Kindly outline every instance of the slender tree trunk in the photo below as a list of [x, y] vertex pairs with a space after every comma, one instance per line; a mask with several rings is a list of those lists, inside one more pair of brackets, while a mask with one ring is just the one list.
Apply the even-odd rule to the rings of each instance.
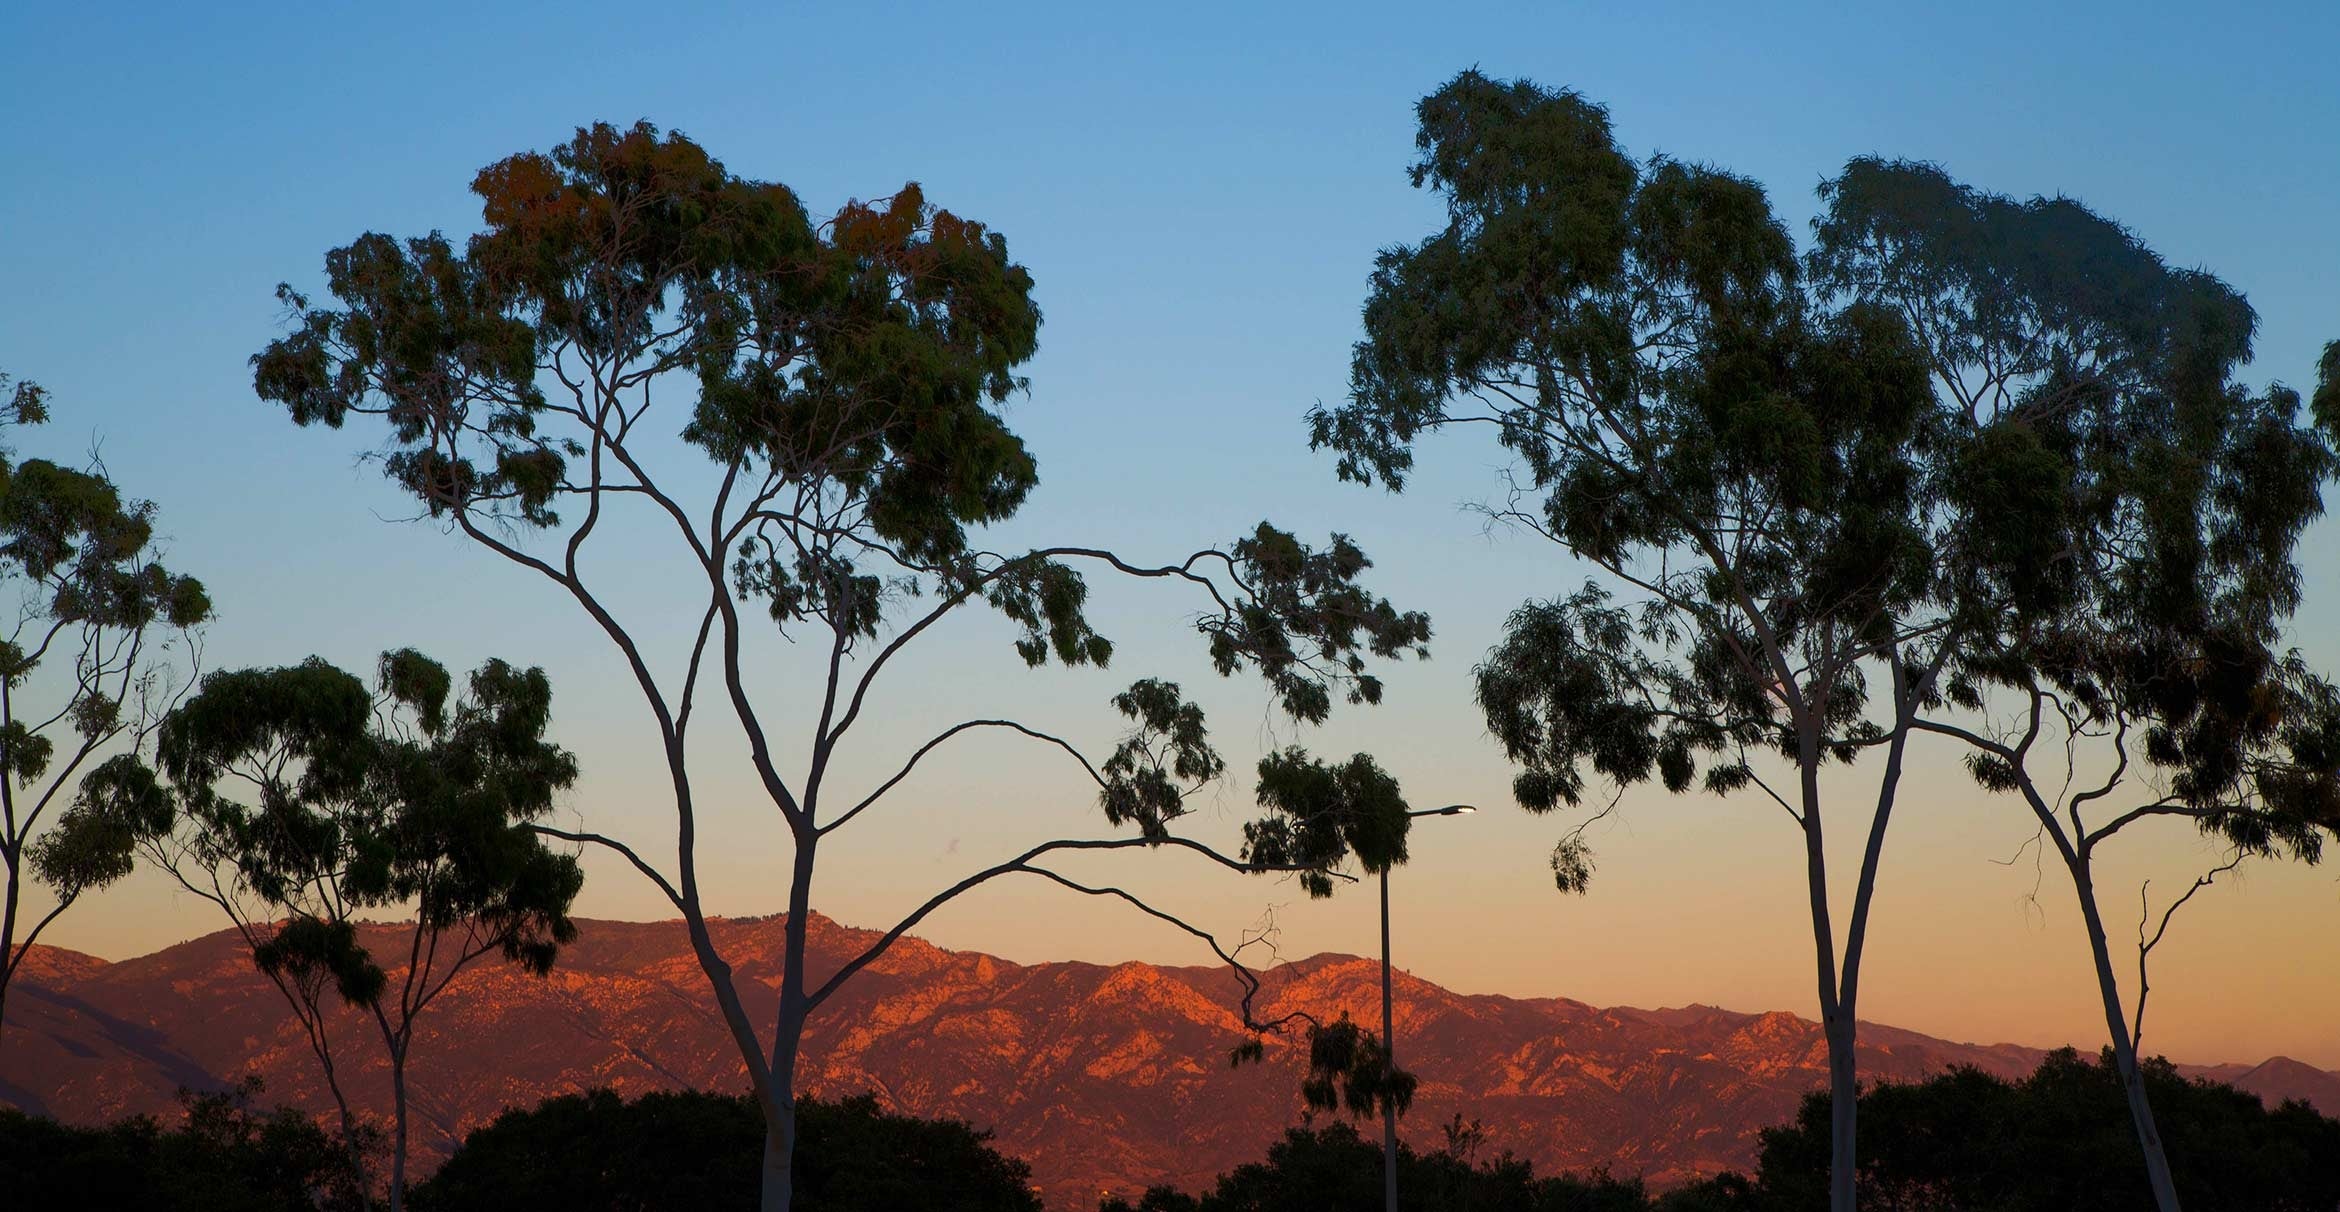
[[796, 1142], [794, 1073], [807, 1013], [806, 970], [810, 888], [817, 835], [808, 830], [798, 835], [788, 914], [784, 926], [784, 954], [778, 1013], [770, 1060], [770, 1093], [766, 1105], [767, 1133], [762, 1175], [761, 1212], [789, 1212], [793, 1199], [793, 1158]]
[[1836, 978], [1836, 963], [1824, 876], [1819, 873], [1824, 855], [1816, 841], [1810, 841], [1808, 849], [1814, 874], [1811, 895], [1824, 1041], [1827, 1047], [1830, 1079], [1830, 1212], [1857, 1212], [1857, 1025], [1853, 1007], [1841, 1001]]
[[2114, 1056], [2144, 1160], [2158, 1212], [2181, 1212], [2166, 1154], [2150, 1104], [2127, 1019], [2085, 857], [2073, 859], [2072, 876], [2087, 931]]
[[392, 1056], [393, 1102], [393, 1128], [392, 1159], [388, 1193], [390, 1212], [403, 1212], [404, 1205], [406, 1164], [408, 1149], [408, 1109], [406, 1083], [406, 1060], [404, 1049], [400, 1047]]
[[775, 1118], [769, 1117], [762, 1167], [760, 1212], [789, 1212], [793, 1198], [793, 1157], [795, 1141], [795, 1110], [793, 1101], [792, 1080], [784, 1081], [776, 1077], [775, 1081], [781, 1088], [785, 1109]]
[[17, 957], [15, 940], [19, 913], [20, 889], [19, 879], [20, 859], [17, 851], [11, 850], [5, 854], [6, 881], [4, 910], [0, 910], [0, 1034], [4, 1034], [6, 998], [16, 969]]
[[[1386, 1070], [1395, 1072], [1394, 1049], [1393, 997], [1391, 963], [1388, 871], [1385, 867], [1380, 876], [1380, 894], [1382, 957], [1382, 1004], [1384, 1061]], [[1398, 1212], [1397, 1151], [1397, 1112], [1394, 1104], [1388, 1101], [1385, 1088], [1383, 1106], [1384, 1180], [1385, 1212]]]
[[1851, 1016], [1839, 1009], [1824, 1028], [1829, 1054], [1831, 1111], [1830, 1212], [1853, 1212], [1857, 1207], [1857, 1067], [1855, 1057], [1856, 1038]]
[[1807, 881], [1821, 1016], [1830, 1065], [1831, 1129], [1830, 1212], [1857, 1212], [1857, 1171], [1855, 1167], [1855, 1139], [1857, 1123], [1857, 1075], [1853, 1051], [1855, 1040], [1850, 1010], [1840, 1004], [1837, 959], [1829, 901], [1818, 775], [1820, 762], [1819, 739], [1812, 724], [1800, 726], [1800, 778], [1807, 865]]
[[341, 1133], [341, 1143], [350, 1168], [349, 1177], [354, 1187], [355, 1196], [366, 1206], [371, 1206], [371, 1185], [360, 1140], [358, 1123], [346, 1100], [342, 1098], [339, 1091], [334, 1090]]
[[1859, 982], [1869, 921], [1886, 837], [1894, 809], [1915, 708], [1913, 693], [1897, 655], [1893, 668], [1895, 728], [1888, 750], [1852, 902], [1834, 1006], [1836, 1020], [1830, 1028], [1832, 1151], [1832, 1204], [1837, 1212], [1852, 1212], [1857, 1203], [1858, 1023]]

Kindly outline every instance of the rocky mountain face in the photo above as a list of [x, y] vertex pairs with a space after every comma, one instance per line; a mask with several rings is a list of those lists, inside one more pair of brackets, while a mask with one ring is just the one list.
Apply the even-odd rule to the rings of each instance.
[[[1271, 1037], [1266, 1065], [1230, 1068], [1227, 1051], [1241, 1038], [1233, 977], [1223, 969], [1063, 963], [1024, 965], [905, 939], [825, 1006], [810, 1028], [802, 1074], [808, 1091], [829, 1096], [868, 1090], [902, 1112], [959, 1118], [995, 1130], [1001, 1148], [1026, 1160], [1052, 1209], [1091, 1209], [1100, 1191], [1131, 1193], [1162, 1181], [1190, 1188], [1250, 1159], [1299, 1116], [1296, 1045]], [[1452, 1116], [1482, 1121], [1489, 1146], [1533, 1159], [1541, 1170], [1605, 1168], [1664, 1184], [1750, 1162], [1760, 1128], [1788, 1119], [1804, 1092], [1825, 1084], [1825, 1050], [1816, 1024], [1788, 1013], [1747, 1014], [1700, 1006], [1652, 1011], [1457, 993], [1400, 974], [1397, 994], [1401, 1059], [1423, 1082], [1404, 1131], [1418, 1147], [1437, 1147]], [[589, 920], [553, 975], [540, 980], [488, 962], [466, 971], [422, 1019], [409, 1070], [416, 1152], [424, 1170], [500, 1110], [587, 1087], [744, 1089], [743, 1069], [677, 925]], [[54, 949], [33, 955], [10, 993], [0, 1049], [0, 1101], [78, 1123], [170, 1109], [179, 1087], [215, 1089], [256, 1071], [268, 1097], [322, 1112], [331, 1105], [304, 1035], [232, 934], [220, 933], [117, 964]], [[1258, 1004], [1265, 1018], [1297, 1010], [1378, 1022], [1378, 965], [1355, 957], [1321, 956], [1274, 970]], [[2038, 1049], [1952, 1043], [1884, 1026], [1863, 1025], [1863, 1074], [1876, 1080], [1915, 1079], [1958, 1063], [2012, 1075], [2036, 1065]], [[758, 1021], [769, 1022], [776, 999], [782, 923], [774, 918], [720, 921], [713, 928]], [[2298, 1096], [2340, 1115], [2340, 1075], [2278, 1057], [2263, 1064], [2191, 1069], [2275, 1099]], [[357, 1101], [378, 1112], [389, 1106], [387, 1066], [369, 1023], [346, 1011], [331, 1023], [337, 1060]], [[873, 935], [816, 918], [810, 935], [817, 979], [870, 941]], [[386, 931], [376, 954], [396, 954]]]

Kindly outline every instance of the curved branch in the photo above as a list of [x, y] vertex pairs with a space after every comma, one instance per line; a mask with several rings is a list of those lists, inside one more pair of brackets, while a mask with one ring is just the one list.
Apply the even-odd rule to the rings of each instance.
[[16, 945], [6, 959], [5, 965], [0, 967], [0, 991], [5, 989], [45, 929], [79, 898], [81, 892], [77, 890], [58, 897], [53, 907], [35, 923]]
[[1204, 587], [1223, 614], [1233, 610], [1216, 582], [1192, 569], [1199, 563], [1214, 558], [1233, 566], [1232, 556], [1212, 548], [1194, 553], [1178, 564], [1149, 567], [1131, 564], [1109, 550], [1095, 548], [1059, 547], [1033, 550], [1001, 562], [962, 581], [931, 610], [917, 619], [879, 650], [863, 670], [843, 714], [823, 738], [832, 744], [856, 722], [870, 689], [889, 661], [915, 638], [1004, 575], [1032, 563], [1061, 557], [1097, 560], [1124, 574], [1144, 578], [1179, 578]]
[[2213, 884], [2217, 876], [2235, 870], [2246, 856], [2238, 849], [2228, 860], [2197, 878], [2189, 889], [2166, 908], [2158, 927], [2149, 940], [2145, 934], [2144, 925], [2149, 913], [2147, 898], [2148, 881], [2140, 886], [2140, 901], [2141, 911], [2138, 932], [2138, 994], [2130, 1034], [2131, 1048], [2136, 1049], [2141, 1041], [2142, 1025], [2149, 993], [2148, 964], [2150, 953], [2163, 939], [2176, 912], [2199, 892]]
[[2086, 835], [2084, 845], [2090, 849], [2124, 827], [2140, 819], [2155, 816], [2178, 816], [2199, 820], [2215, 815], [2215, 810], [2189, 806], [2172, 796], [2132, 809]]
[[1104, 780], [1093, 764], [1069, 742], [1059, 737], [1033, 729], [1018, 722], [1004, 719], [976, 719], [957, 724], [931, 739], [914, 752], [899, 771], [835, 820], [819, 828], [816, 832], [824, 835], [837, 829], [874, 804], [908, 776], [928, 753], [960, 733], [981, 727], [1006, 728], [1061, 748], [1078, 762], [1089, 776], [1102, 787]]
[[640, 873], [653, 882], [677, 909], [688, 912], [684, 898], [664, 876], [628, 845], [599, 833], [569, 831], [531, 822], [524, 827], [530, 832], [578, 843], [589, 843], [601, 846], [616, 852], [628, 860]]
[[[1229, 870], [1243, 874], [1291, 873], [1322, 870], [1316, 867], [1249, 863], [1226, 855], [1201, 842], [1179, 837], [1149, 838], [1140, 837], [1115, 839], [1060, 839], [1042, 843], [1009, 860], [974, 873], [927, 900], [841, 968], [805, 999], [807, 1011], [818, 1006], [856, 973], [874, 962], [911, 929], [951, 900], [997, 877], [1018, 872], [1035, 872], [1032, 861], [1052, 852], [1121, 850], [1169, 846], [1194, 852]], [[1328, 876], [1354, 882], [1354, 877], [1343, 873], [1326, 871]]]
[[1313, 1018], [1304, 1014], [1286, 1016], [1272, 1025], [1259, 1023], [1253, 1016], [1253, 1003], [1260, 988], [1259, 978], [1211, 934], [1168, 912], [1156, 908], [1126, 890], [1111, 886], [1098, 887], [1081, 884], [1049, 869], [1033, 867], [1028, 872], [1085, 895], [1113, 897], [1124, 901], [1146, 915], [1169, 924], [1202, 941], [1233, 971], [1244, 990], [1239, 1003], [1241, 1020], [1247, 1030], [1262, 1032], [1297, 1017]]

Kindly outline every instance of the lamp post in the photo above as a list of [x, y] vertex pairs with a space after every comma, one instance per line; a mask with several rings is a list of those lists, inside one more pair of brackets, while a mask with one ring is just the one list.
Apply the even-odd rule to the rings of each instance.
[[[1382, 961], [1382, 1004], [1384, 1063], [1391, 1072], [1395, 1072], [1389, 885], [1387, 866], [1380, 873], [1380, 894]], [[1387, 1099], [1384, 1091], [1384, 1146], [1385, 1212], [1398, 1212], [1397, 1179], [1397, 1110]], [[1476, 813], [1476, 808], [1470, 805], [1457, 804], [1440, 808], [1409, 811], [1407, 817], [1449, 816]]]

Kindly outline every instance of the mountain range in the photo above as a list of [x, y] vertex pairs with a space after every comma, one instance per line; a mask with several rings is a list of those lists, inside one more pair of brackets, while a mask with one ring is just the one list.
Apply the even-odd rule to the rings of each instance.
[[[1027, 1160], [1050, 1208], [1087, 1212], [1102, 1192], [1132, 1194], [1157, 1182], [1192, 1188], [1259, 1156], [1300, 1114], [1297, 1041], [1271, 1036], [1265, 1065], [1230, 1068], [1228, 1050], [1241, 1039], [1234, 978], [1223, 968], [1063, 962], [1024, 965], [906, 938], [842, 989], [809, 1025], [801, 1077], [812, 1094], [874, 1092], [885, 1106], [922, 1116], [952, 1116], [995, 1131], [998, 1148]], [[1816, 1024], [1788, 1012], [1742, 1013], [1706, 1006], [1645, 1010], [1454, 992], [1400, 973], [1397, 979], [1399, 1058], [1422, 1082], [1404, 1133], [1419, 1147], [1436, 1147], [1453, 1116], [1481, 1121], [1489, 1145], [1534, 1160], [1540, 1171], [1600, 1168], [1664, 1185], [1751, 1162], [1760, 1129], [1790, 1118], [1803, 1094], [1826, 1083], [1825, 1048]], [[421, 1020], [410, 1069], [414, 1148], [424, 1171], [500, 1110], [587, 1087], [744, 1089], [744, 1073], [680, 929], [675, 923], [580, 921], [581, 935], [548, 978], [486, 963], [465, 972]], [[83, 1124], [172, 1109], [179, 1088], [220, 1089], [250, 1072], [265, 1080], [265, 1098], [322, 1112], [331, 1106], [301, 1031], [233, 933], [222, 932], [119, 963], [50, 947], [35, 950], [10, 992], [0, 1050], [0, 1102]], [[1272, 969], [1257, 1006], [1269, 1019], [1296, 1010], [1378, 1024], [1378, 963], [1326, 954]], [[1882, 1025], [1863, 1024], [1861, 1065], [1865, 1080], [1915, 1079], [1961, 1063], [2006, 1076], [2030, 1071], [2041, 1049], [1956, 1043]], [[754, 1015], [768, 1023], [775, 1002], [783, 922], [763, 917], [713, 923]], [[2260, 1064], [2182, 1067], [2276, 1100], [2299, 1097], [2340, 1116], [2340, 1075], [2281, 1057]], [[337, 1056], [358, 1102], [379, 1112], [389, 1105], [387, 1067], [368, 1025], [346, 1010], [332, 1021]], [[874, 937], [819, 917], [809, 933], [816, 981]], [[376, 954], [396, 954], [386, 929]]]

